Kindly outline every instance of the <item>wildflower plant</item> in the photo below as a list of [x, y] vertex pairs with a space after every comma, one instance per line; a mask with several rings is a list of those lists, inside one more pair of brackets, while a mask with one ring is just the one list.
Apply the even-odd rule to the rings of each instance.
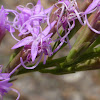
[[[99, 37], [100, 31], [100, 0], [91, 0], [81, 11], [76, 0], [59, 0], [49, 8], [45, 9], [42, 5], [40, 0], [38, 0], [36, 5], [29, 3], [24, 6], [20, 5], [16, 7], [16, 10], [9, 9], [5, 9], [2, 5], [0, 11], [0, 42], [1, 44], [3, 38], [6, 34], [7, 30], [11, 35], [17, 42], [11, 49], [12, 51], [14, 48], [14, 52], [11, 56], [7, 66], [5, 67], [3, 73], [2, 70], [2, 66], [0, 66], [0, 99], [3, 100], [3, 96], [11, 90], [17, 93], [19, 95], [18, 96], [16, 100], [19, 100], [20, 94], [18, 91], [10, 87], [14, 84], [10, 83], [12, 77], [17, 75], [38, 71], [42, 73], [49, 73], [57, 75], [61, 75], [65, 74], [72, 73], [79, 71], [84, 71], [89, 70], [100, 69], [100, 45], [99, 47], [100, 41], [100, 35]], [[53, 57], [67, 45], [70, 47], [69, 52], [63, 57], [58, 58], [54, 59]], [[75, 33], [77, 37], [73, 46], [70, 42], [71, 38], [75, 36]], [[13, 21], [9, 21], [9, 13], [13, 13], [15, 17], [14, 17]], [[15, 37], [16, 31], [17, 31], [19, 39]], [[77, 32], [78, 30], [80, 33], [78, 37]], [[28, 6], [31, 5], [31, 8]]]

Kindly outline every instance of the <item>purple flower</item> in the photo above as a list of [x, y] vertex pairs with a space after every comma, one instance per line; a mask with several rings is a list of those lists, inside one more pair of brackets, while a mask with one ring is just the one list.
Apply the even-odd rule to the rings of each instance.
[[[82, 18], [84, 18], [82, 16], [83, 12], [80, 12], [80, 11], [77, 4], [76, 0], [58, 0], [58, 2], [54, 4], [53, 8], [51, 9], [56, 8], [56, 11], [53, 13], [56, 17], [55, 21], [56, 19], [57, 22], [57, 32], [59, 37], [58, 41], [59, 39], [61, 43], [58, 45], [58, 46], [54, 51], [54, 53], [58, 51], [56, 50], [60, 50], [58, 49], [63, 45], [64, 41], [65, 43], [66, 41], [71, 49], [71, 46], [69, 40], [68, 35], [70, 32], [75, 26], [75, 20], [78, 19], [81, 24], [84, 25], [85, 25], [84, 19], [82, 22]], [[62, 37], [61, 34], [59, 32], [59, 27], [63, 26], [61, 27], [64, 29], [65, 33], [65, 35], [64, 33]]]
[[[45, 9], [42, 7], [40, 0], [38, 0], [38, 1], [36, 5], [37, 6], [33, 6], [33, 4], [31, 3], [29, 3], [25, 6], [27, 7], [19, 6], [17, 6], [17, 10], [21, 11], [19, 12], [21, 13], [17, 12], [16, 14], [16, 18], [15, 16], [13, 23], [13, 27], [19, 31], [19, 36], [26, 35], [31, 33], [33, 35], [37, 35], [39, 34], [41, 29], [42, 29], [41, 26], [42, 23], [46, 23], [46, 21], [49, 25], [49, 18], [48, 13], [50, 12], [51, 8]], [[30, 8], [27, 6], [31, 4], [33, 7], [34, 8]]]
[[52, 41], [50, 37], [51, 37], [52, 33], [46, 36], [47, 37], [42, 36], [42, 35], [37, 37], [37, 38], [34, 42], [32, 41], [33, 42], [31, 46], [31, 57], [33, 64], [35, 60], [38, 55], [40, 56], [37, 62], [34, 66], [30, 67], [27, 67], [25, 66], [23, 61], [21, 57], [20, 61], [21, 59], [21, 64], [22, 64], [24, 68], [29, 69], [34, 69], [39, 63], [41, 59], [43, 54], [44, 54], [44, 60], [43, 64], [47, 63], [46, 62], [46, 56], [51, 56], [53, 54], [52, 49], [50, 43], [52, 43]]
[[[15, 69], [10, 73], [2, 73], [2, 66], [0, 64], [0, 100], [3, 100], [3, 95], [4, 97], [5, 93], [7, 93], [11, 90], [17, 93], [18, 95], [17, 99], [15, 100], [19, 100], [20, 95], [18, 91], [10, 87], [13, 85], [13, 84], [8, 81], [10, 81], [10, 77], [11, 75], [15, 70]], [[19, 66], [18, 65], [18, 67], [19, 67]]]
[[[86, 22], [82, 21], [82, 13], [84, 13], [80, 11], [77, 4], [76, 0], [58, 0], [57, 4], [56, 2], [54, 6], [55, 7], [58, 9], [53, 13], [56, 15], [57, 15], [57, 20], [56, 18], [57, 22], [57, 32], [60, 38], [61, 43], [62, 41], [66, 41], [64, 40], [69, 38], [67, 37], [71, 30], [74, 28], [75, 24], [75, 20], [78, 19], [81, 24], [84, 25], [86, 24], [84, 23]], [[58, 31], [59, 27], [59, 24], [62, 24], [62, 26], [65, 31], [65, 34], [62, 38]], [[61, 7], [57, 6], [60, 5], [61, 5]]]
[[10, 31], [10, 25], [7, 17], [8, 13], [6, 11], [3, 6], [1, 6], [0, 13], [0, 42], [1, 42], [3, 38], [6, 33], [6, 30]]
[[[43, 54], [44, 54], [44, 63], [46, 63], [46, 56], [51, 56], [52, 54], [52, 52], [51, 45], [50, 45], [52, 41], [51, 39], [52, 33], [49, 34], [50, 31], [53, 26], [55, 25], [56, 21], [55, 21], [51, 23], [49, 21], [50, 12], [52, 9], [52, 7], [48, 8], [49, 9], [44, 9], [41, 4], [40, 0], [38, 0], [37, 4], [34, 6], [30, 3], [26, 5], [26, 7], [20, 6], [17, 7], [17, 9], [22, 13], [17, 12], [16, 15], [16, 16], [13, 22], [13, 27], [19, 31], [19, 36], [23, 37], [23, 36], [25, 37], [21, 40], [18, 40], [19, 42], [12, 47], [12, 49], [14, 49], [24, 46], [24, 51], [28, 52], [27, 59], [25, 62], [22, 61], [24, 60], [21, 60], [22, 65], [24, 66], [24, 63], [32, 60], [32, 62], [34, 62], [36, 58], [40, 56], [39, 60], [38, 61], [35, 65], [35, 67], [36, 67], [40, 61]], [[44, 24], [47, 26], [42, 32], [42, 24]], [[34, 7], [33, 8], [29, 8], [28, 5], [30, 4]], [[28, 69], [33, 69], [34, 67], [32, 67]], [[17, 40], [14, 36], [13, 35], [13, 34], [11, 35]]]
[[[38, 54], [39, 56], [40, 54], [40, 57], [38, 61], [35, 66], [34, 66], [30, 68], [29, 67], [26, 69], [32, 69], [36, 67], [40, 61], [43, 54], [43, 52], [45, 56], [44, 60], [44, 64], [46, 61], [46, 57], [47, 55], [50, 56], [52, 55], [52, 50], [50, 44], [52, 41], [51, 39], [52, 33], [48, 34], [53, 26], [55, 25], [56, 21], [53, 22], [49, 25], [51, 26], [46, 27], [44, 31], [41, 31], [41, 33], [37, 35], [28, 36], [20, 41], [11, 48], [14, 49], [24, 46], [26, 50], [30, 50], [31, 56], [32, 62], [34, 62]], [[21, 62], [24, 67], [22, 59]]]

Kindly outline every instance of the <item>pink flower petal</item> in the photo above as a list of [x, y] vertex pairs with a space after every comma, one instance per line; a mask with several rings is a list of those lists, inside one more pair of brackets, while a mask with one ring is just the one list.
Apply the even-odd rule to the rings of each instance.
[[38, 50], [38, 46], [39, 42], [36, 41], [32, 43], [31, 49], [32, 61], [34, 62], [35, 59], [37, 55]]
[[100, 1], [100, 0], [93, 0], [93, 1], [89, 6], [84, 13], [87, 14], [93, 10], [98, 4]]
[[33, 41], [33, 37], [31, 36], [29, 36], [25, 38], [20, 41], [11, 48], [14, 49], [15, 49], [23, 46], [28, 44]]

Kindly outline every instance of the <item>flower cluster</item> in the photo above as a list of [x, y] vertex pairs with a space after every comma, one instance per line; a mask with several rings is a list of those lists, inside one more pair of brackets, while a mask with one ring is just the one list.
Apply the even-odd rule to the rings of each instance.
[[[36, 68], [34, 67], [38, 65], [38, 63], [39, 63], [42, 56], [44, 53], [44, 65], [46, 61], [46, 57], [47, 55], [50, 56], [52, 55], [52, 51], [50, 43], [52, 42], [51, 35], [52, 37], [53, 33], [50, 33], [51, 28], [56, 24], [56, 21], [54, 21], [51, 23], [50, 24], [48, 15], [51, 9], [52, 8], [44, 9], [41, 5], [41, 4], [40, 0], [38, 0], [37, 4], [36, 5], [35, 7], [34, 5], [32, 9], [28, 8], [29, 3], [28, 5], [25, 6], [27, 7], [18, 6], [17, 9], [21, 11], [20, 12], [19, 14], [17, 11], [16, 16], [14, 20], [13, 25], [19, 32], [19, 36], [24, 37], [25, 37], [12, 47], [12, 49], [14, 49], [24, 46], [24, 50], [29, 52], [28, 55], [27, 61], [29, 61], [29, 59], [32, 59], [33, 64], [35, 60], [38, 55], [40, 55], [40, 58], [39, 59], [35, 66], [27, 69], [31, 69]], [[41, 24], [45, 24], [48, 26], [43, 30], [41, 26], [43, 25]], [[21, 64], [24, 66], [24, 63]], [[21, 61], [22, 62], [23, 62], [22, 58]], [[28, 67], [24, 67], [26, 68]], [[29, 58], [30, 57], [32, 58]]]
[[[75, 20], [78, 19], [82, 25], [83, 24], [84, 24], [81, 19], [82, 14], [79, 10], [77, 4], [78, 3], [74, 0], [73, 1], [67, 0], [60, 0], [55, 4], [51, 7], [47, 9], [44, 9], [41, 5], [41, 4], [40, 0], [38, 0], [37, 4], [30, 9], [28, 6], [29, 4], [26, 5], [26, 7], [20, 6], [17, 7], [17, 8], [20, 12], [21, 13], [17, 12], [13, 22], [13, 27], [19, 31], [19, 36], [23, 39], [19, 41], [20, 40], [17, 39], [12, 35], [16, 40], [18, 40], [18, 43], [13, 46], [12, 49], [15, 49], [24, 46], [24, 51], [28, 51], [29, 52], [27, 57], [27, 61], [31, 60], [31, 58], [33, 63], [34, 63], [36, 58], [39, 57], [39, 59], [36, 64], [32, 67], [30, 68], [25, 66], [24, 63], [23, 59], [21, 57], [21, 62], [24, 67], [28, 69], [32, 69], [36, 67], [39, 63], [43, 54], [44, 54], [44, 65], [46, 62], [46, 56], [52, 56], [53, 54], [54, 53], [58, 51], [65, 41], [67, 38], [67, 43], [70, 45], [68, 37], [68, 35], [73, 28], [74, 28], [75, 24]], [[59, 38], [55, 40], [52, 40], [51, 37], [55, 34], [50, 30], [54, 27], [57, 27], [57, 31]], [[58, 46], [53, 52], [52, 49], [51, 44], [55, 41], [59, 41], [61, 42]], [[63, 37], [59, 34], [59, 27], [60, 27], [62, 26], [65, 31], [65, 33]], [[51, 13], [54, 8], [56, 8], [56, 11], [52, 14], [56, 16], [55, 17], [51, 22], [50, 19]], [[46, 24], [46, 26], [44, 30], [43, 31], [42, 24]], [[61, 4], [61, 7], [59, 7], [59, 4]]]
[[[22, 57], [20, 57], [20, 60], [23, 66], [24, 67], [28, 69], [34, 69], [39, 63], [42, 57], [43, 54], [44, 56], [44, 60], [43, 62], [45, 65], [46, 61], [48, 55], [49, 57], [53, 55], [53, 53], [57, 52], [63, 44], [64, 42], [69, 44], [70, 48], [71, 48], [68, 36], [71, 31], [75, 26], [75, 21], [77, 20], [81, 23], [79, 24], [85, 25], [87, 24], [90, 28], [92, 30], [96, 32], [96, 33], [100, 33], [99, 32], [91, 27], [87, 19], [87, 14], [88, 14], [95, 11], [99, 6], [99, 0], [96, 0], [96, 1], [95, 5], [93, 5], [95, 1], [93, 1], [89, 7], [83, 12], [79, 10], [76, 0], [58, 0], [58, 2], [54, 4], [54, 5], [47, 9], [44, 9], [42, 5], [40, 0], [38, 0], [37, 4], [35, 6], [31, 3], [28, 3], [25, 7], [21, 5], [16, 7], [17, 10], [11, 12], [15, 14], [15, 17], [12, 23], [13, 23], [12, 26], [14, 29], [19, 31], [19, 32], [18, 36], [21, 37], [21, 40], [16, 39], [13, 34], [14, 30], [12, 33], [11, 31], [11, 34], [13, 37], [15, 39], [19, 42], [13, 46], [12, 49], [16, 49], [20, 47], [23, 47], [24, 52], [28, 52], [26, 60], [24, 62]], [[55, 26], [59, 37], [58, 39], [54, 40], [52, 40], [52, 37], [55, 33], [51, 31]], [[59, 44], [53, 52], [51, 44], [54, 42], [56, 42], [59, 41], [61, 42]], [[26, 67], [24, 63], [26, 62], [31, 62], [35, 64], [33, 67]], [[59, 29], [62, 25], [63, 30], [64, 28], [65, 34], [63, 34], [63, 35], [59, 33]], [[55, 17], [51, 22], [51, 15], [52, 13]], [[35, 62], [36, 57], [37, 58], [39, 58], [37, 62]], [[46, 26], [44, 30], [43, 28], [43, 24]], [[32, 8], [27, 7], [31, 4]], [[55, 7], [56, 9], [56, 11], [52, 12]], [[67, 39], [67, 43], [66, 41]]]
[[[46, 62], [47, 57], [50, 57], [59, 50], [64, 43], [68, 43], [71, 48], [68, 36], [73, 28], [75, 27], [76, 21], [77, 20], [81, 25], [85, 25], [87, 24], [90, 29], [94, 32], [99, 34], [100, 32], [90, 25], [88, 21], [87, 15], [93, 12], [97, 11], [98, 19], [99, 21], [100, 19], [100, 0], [93, 0], [92, 2], [85, 11], [80, 11], [80, 10], [77, 4], [76, 0], [60, 0], [48, 9], [44, 9], [42, 5], [40, 0], [38, 0], [37, 4], [35, 5], [31, 4], [33, 3], [28, 3], [25, 7], [21, 5], [17, 6], [16, 9], [17, 10], [6, 9], [2, 6], [0, 10], [0, 43], [3, 38], [6, 32], [4, 31], [8, 30], [11, 34], [11, 35], [17, 42], [12, 48], [12, 49], [16, 49], [22, 47], [21, 51], [25, 52], [25, 58], [24, 59], [22, 55], [19, 59], [20, 59], [20, 64], [16, 67], [9, 73], [1, 73], [2, 71], [2, 67], [0, 67], [0, 94], [1, 100], [3, 99], [3, 96], [6, 92], [7, 94], [9, 90], [12, 90], [18, 93], [18, 96], [16, 100], [18, 100], [20, 95], [18, 91], [9, 87], [13, 86], [12, 85], [9, 81], [12, 74], [22, 65], [24, 68], [29, 69], [33, 69], [38, 65], [41, 60], [42, 57], [44, 57], [43, 64], [47, 63]], [[13, 13], [15, 16], [13, 20], [14, 21], [10, 21], [8, 17], [9, 12]], [[24, 64], [27, 63], [31, 63], [31, 62], [35, 65], [31, 67], [28, 67]], [[20, 40], [15, 37], [14, 35], [16, 30], [18, 31], [18, 35], [20, 38]], [[53, 47], [52, 45], [58, 43], [58, 44], [54, 50], [51, 48]], [[62, 35], [59, 31], [61, 27], [62, 28], [64, 32]], [[57, 37], [54, 41], [52, 37], [57, 33]], [[54, 18], [51, 17], [53, 16]], [[56, 29], [56, 33], [55, 31]]]

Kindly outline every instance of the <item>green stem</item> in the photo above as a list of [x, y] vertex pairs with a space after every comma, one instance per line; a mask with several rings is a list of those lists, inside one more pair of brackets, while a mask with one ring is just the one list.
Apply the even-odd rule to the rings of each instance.
[[86, 51], [86, 50], [91, 43], [91, 42], [95, 35], [86, 25], [83, 30], [82, 32], [81, 30], [81, 33], [77, 39], [75, 43], [69, 53], [66, 59], [67, 62], [71, 61], [75, 59], [79, 56], [81, 55], [79, 54], [81, 54]]
[[[58, 64], [64, 61], [66, 57], [67, 56], [60, 58], [52, 60], [47, 60], [46, 64], [44, 66], [43, 62], [39, 63], [39, 64], [35, 69], [29, 70], [26, 69], [22, 67], [17, 74], [17, 75], [26, 73], [33, 72], [47, 68], [58, 66]], [[34, 65], [31, 65], [27, 67], [32, 67]]]
[[[90, 53], [86, 53], [82, 55], [77, 59], [73, 62], [64, 64], [65, 65], [61, 64], [65, 61], [66, 57], [64, 57], [52, 60], [47, 61], [45, 65], [43, 65], [42, 61], [35, 69], [31, 70], [23, 69], [25, 68], [20, 69], [18, 73], [17, 74], [17, 75], [31, 72], [39, 71], [43, 73], [50, 73], [58, 75], [72, 73], [77, 72], [75, 71], [89, 70], [92, 65], [93, 67], [93, 60], [90, 64], [87, 62], [91, 61], [91, 59], [95, 60], [94, 64], [95, 66], [95, 62], [97, 64], [96, 60], [97, 61], [98, 60], [94, 59], [100, 57], [100, 47], [93, 49]], [[29, 65], [31, 66], [27, 66], [30, 67], [34, 65]], [[48, 68], [52, 68], [53, 69], [48, 69]], [[94, 69], [97, 67], [92, 68]], [[89, 68], [87, 67], [90, 66]]]
[[85, 62], [74, 65], [73, 65], [68, 68], [67, 67], [63, 69], [57, 68], [49, 70], [47, 69], [40, 70], [41, 73], [49, 73], [57, 75], [60, 75], [74, 73], [79, 71], [83, 71], [92, 70], [100, 69], [100, 57], [98, 57], [88, 60], [85, 61]]

